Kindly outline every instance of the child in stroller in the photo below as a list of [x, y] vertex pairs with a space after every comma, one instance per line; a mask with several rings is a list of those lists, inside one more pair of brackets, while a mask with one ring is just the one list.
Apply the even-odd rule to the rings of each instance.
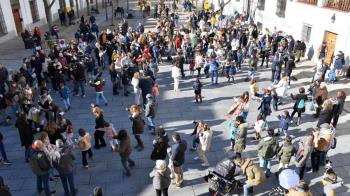
[[205, 180], [209, 183], [209, 193], [214, 196], [223, 195], [229, 195], [238, 194], [242, 192], [243, 183], [244, 181], [240, 182], [245, 178], [242, 178], [239, 174], [239, 170], [236, 166], [232, 159], [224, 159], [217, 164], [214, 170], [215, 171], [209, 171], [209, 175], [205, 176]]

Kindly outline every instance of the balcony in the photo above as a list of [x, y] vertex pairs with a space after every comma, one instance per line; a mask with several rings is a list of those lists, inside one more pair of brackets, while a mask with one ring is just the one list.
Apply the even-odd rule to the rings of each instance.
[[346, 12], [350, 12], [350, 1], [348, 0], [325, 0], [324, 3], [324, 7], [338, 10]]
[[316, 5], [317, 7], [318, 0], [298, 0], [298, 2], [312, 5]]

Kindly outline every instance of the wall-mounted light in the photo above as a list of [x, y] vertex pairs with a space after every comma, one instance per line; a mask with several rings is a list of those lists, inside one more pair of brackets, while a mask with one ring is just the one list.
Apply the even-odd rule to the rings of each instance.
[[336, 19], [335, 12], [331, 18], [331, 22], [334, 23]]

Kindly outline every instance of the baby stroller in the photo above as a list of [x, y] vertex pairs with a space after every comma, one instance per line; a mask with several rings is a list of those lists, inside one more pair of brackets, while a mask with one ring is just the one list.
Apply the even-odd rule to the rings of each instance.
[[240, 175], [239, 177], [239, 171], [236, 166], [231, 160], [227, 159], [225, 159], [217, 164], [214, 170], [215, 171], [209, 171], [209, 173], [206, 177], [206, 179], [209, 184], [209, 192], [211, 195], [218, 196], [220, 195], [225, 196], [230, 196], [236, 194], [238, 194], [242, 192], [243, 182], [239, 181], [243, 179]]
[[278, 176], [279, 184], [279, 186], [271, 190], [268, 195], [271, 196], [283, 196], [288, 193], [288, 191], [289, 189], [298, 185], [300, 180], [299, 176], [294, 170], [290, 169], [283, 169]]

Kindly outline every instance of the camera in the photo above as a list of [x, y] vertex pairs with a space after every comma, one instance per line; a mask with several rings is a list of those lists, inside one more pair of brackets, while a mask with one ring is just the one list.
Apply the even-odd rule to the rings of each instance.
[[129, 108], [125, 108], [126, 111], [130, 112], [130, 109]]
[[197, 124], [197, 121], [193, 120], [192, 122], [193, 124]]

